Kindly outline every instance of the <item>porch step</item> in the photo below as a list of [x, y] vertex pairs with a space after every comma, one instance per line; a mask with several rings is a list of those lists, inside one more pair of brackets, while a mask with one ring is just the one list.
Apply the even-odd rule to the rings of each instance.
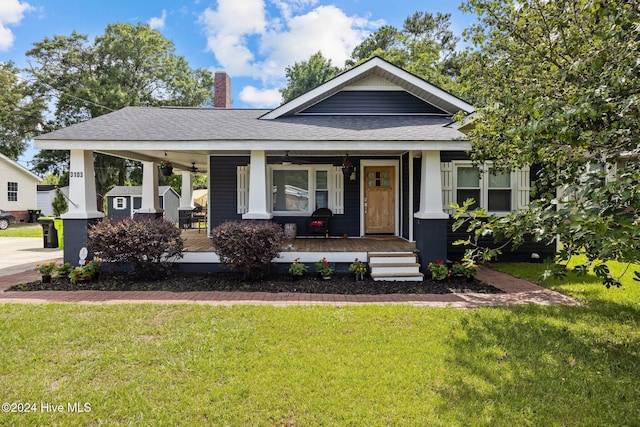
[[377, 281], [422, 281], [424, 276], [420, 271], [420, 265], [417, 261], [415, 253], [409, 252], [391, 252], [387, 253], [381, 252], [371, 252], [367, 255], [372, 278]]

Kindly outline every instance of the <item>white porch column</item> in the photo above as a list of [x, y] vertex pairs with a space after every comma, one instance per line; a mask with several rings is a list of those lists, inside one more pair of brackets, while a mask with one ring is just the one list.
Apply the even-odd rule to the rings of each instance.
[[158, 178], [158, 170], [154, 162], [143, 161], [142, 201], [141, 202], [141, 207], [137, 212], [141, 214], [155, 214], [163, 212], [159, 207]]
[[242, 219], [270, 219], [274, 216], [267, 208], [267, 186], [266, 163], [266, 156], [264, 150], [252, 150], [250, 157], [250, 165], [249, 196], [248, 211], [242, 215]]
[[191, 210], [195, 207], [194, 203], [193, 192], [193, 176], [191, 172], [187, 171], [182, 171], [182, 181], [181, 200], [179, 210]]
[[450, 216], [443, 211], [442, 198], [442, 189], [440, 165], [440, 151], [422, 151], [421, 171], [420, 210], [414, 214], [414, 217], [420, 219], [448, 219]]
[[82, 219], [103, 218], [104, 214], [97, 209], [97, 202], [93, 152], [82, 150], [70, 150], [69, 188], [68, 211], [60, 216], [63, 219]]

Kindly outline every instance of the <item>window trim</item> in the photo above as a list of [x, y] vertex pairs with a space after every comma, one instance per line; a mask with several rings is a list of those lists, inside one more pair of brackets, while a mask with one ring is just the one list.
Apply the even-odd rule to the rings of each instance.
[[480, 199], [477, 206], [484, 208], [487, 213], [493, 214], [499, 216], [506, 215], [516, 209], [517, 178], [514, 171], [509, 172], [510, 184], [510, 211], [489, 211], [488, 206], [488, 198], [490, 190], [506, 190], [506, 187], [494, 188], [489, 188], [489, 181], [488, 176], [493, 162], [487, 162], [481, 165], [475, 165], [470, 161], [452, 161], [453, 171], [452, 175], [453, 187], [453, 201], [461, 206], [464, 200], [458, 200], [458, 168], [478, 167], [480, 170], [479, 184], [480, 188]]
[[[284, 211], [272, 210], [271, 213], [275, 216], [295, 216], [306, 217], [312, 214], [316, 209], [316, 171], [325, 171], [327, 174], [327, 188], [320, 190], [328, 192], [328, 201], [330, 201], [333, 193], [335, 192], [333, 182], [333, 176], [332, 171], [333, 165], [329, 164], [284, 165], [274, 164], [268, 166], [268, 188], [273, 188], [273, 172], [279, 170], [291, 171], [296, 170], [303, 170], [307, 171], [309, 179], [309, 185], [308, 192], [309, 196], [308, 211]], [[273, 206], [273, 191], [268, 191], [268, 206]]]
[[121, 196], [115, 196], [113, 200], [113, 206], [114, 210], [126, 210], [127, 208], [127, 197]]
[[[19, 200], [18, 196], [19, 192], [19, 186], [17, 180], [16, 182], [12, 181], [8, 181], [7, 184], [7, 202], [18, 202]], [[12, 185], [13, 183], [15, 187], [15, 190], [11, 189]], [[12, 199], [11, 195], [15, 195], [15, 199]]]

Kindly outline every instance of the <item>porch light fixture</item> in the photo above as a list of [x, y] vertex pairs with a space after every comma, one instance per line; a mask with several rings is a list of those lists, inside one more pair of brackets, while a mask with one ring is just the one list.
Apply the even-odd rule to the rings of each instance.
[[347, 152], [344, 158], [343, 156], [342, 165], [342, 171], [345, 178], [349, 177], [351, 180], [355, 180], [355, 169], [353, 165], [353, 163], [349, 157], [348, 153]]

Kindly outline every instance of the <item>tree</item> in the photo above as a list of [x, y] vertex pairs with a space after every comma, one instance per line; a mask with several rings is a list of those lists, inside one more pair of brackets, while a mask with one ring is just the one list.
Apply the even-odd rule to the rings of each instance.
[[[116, 23], [107, 26], [103, 35], [97, 37], [91, 45], [87, 36], [74, 32], [69, 36], [55, 36], [34, 44], [34, 48], [26, 53], [33, 63], [29, 71], [37, 81], [35, 85], [39, 95], [55, 104], [55, 119], [46, 125], [48, 131], [90, 119], [127, 106], [160, 106], [165, 105], [202, 106], [213, 105], [213, 76], [209, 71], [202, 69], [192, 70], [183, 57], [176, 55], [173, 43], [147, 25]], [[96, 179], [99, 198], [114, 184], [124, 185], [126, 178], [127, 162], [123, 159], [102, 155], [96, 155]], [[68, 152], [41, 152], [36, 158], [36, 170], [42, 173], [63, 170], [68, 163]], [[97, 206], [103, 206], [100, 199]]]
[[11, 61], [6, 63], [0, 63], [0, 107], [0, 152], [15, 161], [27, 149], [27, 140], [37, 134], [39, 124], [42, 120], [42, 113], [45, 107], [42, 99], [33, 96], [31, 85], [19, 76], [19, 71]]
[[330, 59], [325, 58], [320, 51], [313, 55], [306, 61], [296, 62], [293, 66], [289, 66], [285, 69], [287, 81], [287, 86], [279, 91], [283, 94], [282, 95], [285, 103], [303, 94], [327, 81], [339, 73], [340, 69], [332, 65]]
[[530, 0], [516, 4], [509, 0], [466, 0], [463, 9], [479, 14], [479, 23], [468, 29], [465, 36], [475, 44], [474, 61], [467, 62], [462, 78], [484, 104], [478, 110], [480, 118], [470, 133], [473, 159], [480, 162], [492, 160], [496, 166], [504, 170], [532, 164], [540, 165], [541, 170], [536, 178], [535, 199], [527, 210], [505, 219], [479, 224], [476, 230], [520, 241], [525, 230], [543, 240], [558, 235], [564, 246], [558, 258], [564, 262], [578, 252], [585, 251], [588, 262], [580, 270], [593, 266], [606, 285], [619, 285], [617, 278], [611, 277], [604, 261], [637, 262], [640, 251], [640, 165], [637, 160], [640, 153], [640, 64], [637, 59], [640, 43], [640, 2], [596, 0]]
[[372, 34], [354, 49], [350, 58], [346, 62], [346, 66], [354, 66], [374, 56], [379, 56], [400, 67], [419, 76], [432, 83], [449, 90], [456, 90], [455, 79], [459, 73], [461, 60], [455, 49], [459, 39], [450, 28], [450, 14], [437, 13], [436, 15], [426, 12], [417, 12], [405, 19], [401, 31], [392, 26], [383, 26]]

